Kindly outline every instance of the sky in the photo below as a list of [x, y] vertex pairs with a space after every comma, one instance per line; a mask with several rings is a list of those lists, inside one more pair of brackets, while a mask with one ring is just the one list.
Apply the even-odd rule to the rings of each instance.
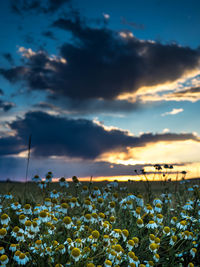
[[[140, 179], [141, 169], [145, 170], [151, 179], [162, 175], [155, 174], [155, 164], [161, 164], [163, 172], [167, 172], [168, 178], [182, 177], [181, 171], [187, 171], [186, 178], [199, 177], [200, 165], [200, 122], [199, 118], [200, 104], [200, 37], [199, 33], [200, 21], [200, 2], [196, 0], [187, 1], [183, 0], [168, 1], [156, 0], [93, 0], [9, 0], [0, 2], [0, 80], [0, 180], [10, 179], [24, 181], [26, 173], [29, 137], [31, 136], [31, 146], [28, 179], [37, 174], [43, 177], [51, 170], [56, 178], [63, 177], [69, 178], [75, 175], [85, 180], [93, 176], [95, 180], [114, 179], [124, 180], [131, 179]], [[173, 165], [173, 169], [163, 168], [164, 165]]]

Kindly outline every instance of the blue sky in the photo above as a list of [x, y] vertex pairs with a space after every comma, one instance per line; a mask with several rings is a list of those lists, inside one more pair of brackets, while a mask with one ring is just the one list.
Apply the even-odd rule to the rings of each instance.
[[[0, 3], [0, 26], [2, 30], [0, 37], [1, 44], [0, 49], [0, 155], [1, 180], [8, 176], [14, 179], [23, 179], [26, 161], [28, 136], [32, 133], [32, 142], [30, 176], [37, 172], [41, 175], [53, 167], [56, 177], [75, 175], [86, 177], [93, 171], [96, 177], [134, 175], [131, 170], [159, 163], [179, 164], [188, 171], [190, 177], [194, 177], [200, 161], [198, 156], [200, 128], [198, 111], [200, 107], [200, 37], [198, 31], [200, 24], [199, 12], [200, 8], [200, 1], [162, 1], [158, 0], [146, 1], [65, 0], [43, 0], [15, 1], [11, 0]], [[65, 136], [53, 131], [57, 124], [61, 132], [67, 129]], [[8, 158], [14, 167], [7, 172]], [[38, 161], [42, 159], [47, 170], [43, 166], [37, 167]], [[35, 130], [36, 125], [41, 125], [42, 132]], [[104, 171], [110, 165], [112, 170]], [[50, 136], [45, 141], [45, 134]], [[181, 155], [181, 147], [185, 149]], [[77, 135], [74, 131], [81, 131]], [[85, 170], [81, 174], [84, 164]]]

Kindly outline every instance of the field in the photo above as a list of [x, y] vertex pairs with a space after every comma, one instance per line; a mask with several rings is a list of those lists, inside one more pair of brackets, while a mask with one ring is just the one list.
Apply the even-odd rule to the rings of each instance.
[[90, 267], [97, 266], [114, 267], [123, 266], [147, 266], [200, 266], [199, 244], [200, 236], [200, 189], [198, 180], [187, 181], [187, 180], [173, 182], [169, 181], [151, 182], [147, 181], [135, 182], [79, 182], [77, 178], [73, 176], [73, 181], [68, 183], [63, 177], [59, 183], [51, 183], [52, 176], [49, 172], [45, 180], [41, 181], [39, 177], [34, 177], [35, 182], [26, 183], [0, 183], [0, 209], [1, 215], [0, 238], [0, 255], [1, 266], [71, 266], [80, 267], [85, 266]]

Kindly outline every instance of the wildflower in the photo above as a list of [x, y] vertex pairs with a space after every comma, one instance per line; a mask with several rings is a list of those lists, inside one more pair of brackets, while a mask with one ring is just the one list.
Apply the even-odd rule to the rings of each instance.
[[185, 220], [183, 220], [178, 223], [177, 224], [177, 228], [185, 230], [187, 227], [187, 221]]
[[145, 213], [149, 214], [150, 213], [154, 213], [154, 211], [151, 205], [147, 204], [144, 209]]
[[94, 242], [97, 242], [98, 238], [99, 238], [100, 234], [97, 230], [94, 230], [94, 232], [93, 230], [91, 234], [94, 240]]
[[155, 243], [151, 243], [149, 246], [150, 251], [154, 253], [156, 253], [159, 247], [159, 245]]
[[47, 185], [45, 182], [46, 181], [41, 181], [38, 185], [41, 189], [45, 189]]
[[150, 267], [154, 266], [154, 262], [152, 261], [148, 261], [149, 262], [146, 261], [144, 262], [147, 262], [146, 267]]
[[144, 224], [142, 219], [138, 219], [137, 221], [137, 225], [140, 229], [141, 228], [145, 225]]
[[158, 262], [160, 258], [159, 254], [155, 253], [157, 254], [154, 254], [153, 259], [156, 261], [154, 262]]
[[57, 192], [57, 190], [52, 190], [54, 191], [50, 192], [50, 197], [52, 198], [56, 198], [56, 200], [59, 196], [60, 194], [61, 193]]
[[71, 228], [73, 224], [72, 221], [71, 217], [67, 216], [65, 218], [64, 216], [63, 222], [66, 228], [69, 229]]
[[116, 205], [114, 201], [113, 201], [109, 203], [110, 212], [113, 213], [111, 212], [115, 212], [115, 205]]
[[18, 257], [18, 260], [17, 261], [19, 265], [26, 265], [26, 264], [29, 260], [26, 254], [24, 253], [20, 253]]
[[35, 246], [38, 248], [40, 248], [42, 245], [42, 241], [40, 240], [36, 240], [35, 242]]
[[5, 213], [1, 215], [1, 224], [3, 225], [5, 225], [3, 224], [8, 225], [9, 221], [10, 221], [10, 217]]
[[36, 182], [40, 182], [41, 181], [41, 177], [40, 179], [39, 175], [35, 175], [32, 179], [32, 181]]
[[15, 252], [17, 248], [17, 244], [11, 244], [9, 248], [10, 251]]
[[18, 203], [20, 202], [15, 202], [11, 204], [11, 207], [13, 210], [17, 210], [21, 208], [21, 204]]
[[156, 219], [158, 223], [162, 223], [163, 219], [163, 215], [161, 214], [157, 214], [156, 217]]
[[123, 229], [122, 232], [123, 241], [126, 241], [129, 235], [129, 233], [127, 229]]
[[98, 217], [97, 212], [96, 214], [95, 212], [91, 214], [92, 218], [91, 216], [91, 223], [93, 223], [93, 224], [98, 222]]
[[149, 222], [146, 226], [148, 229], [154, 229], [158, 227], [158, 225], [152, 220], [150, 221]]
[[70, 200], [70, 203], [69, 203], [72, 209], [73, 208], [76, 206], [77, 206], [78, 208], [79, 204], [76, 197], [72, 197]]
[[157, 203], [154, 209], [156, 212], [160, 213], [162, 210], [162, 205], [159, 203]]
[[139, 238], [137, 237], [133, 237], [132, 239], [134, 242], [135, 243], [135, 247], [138, 247], [139, 242]]
[[142, 195], [138, 195], [136, 199], [137, 205], [141, 207], [145, 206], [144, 205], [144, 201]]
[[0, 239], [4, 238], [6, 235], [7, 234], [7, 230], [5, 228], [1, 228], [0, 231]]
[[126, 247], [127, 247], [130, 252], [133, 248], [135, 244], [136, 243], [132, 240], [128, 240]]
[[102, 206], [104, 202], [104, 201], [102, 197], [98, 197], [97, 201], [100, 206], [101, 208]]
[[178, 219], [177, 217], [172, 217], [171, 221], [169, 222], [174, 225], [175, 225]]
[[1, 255], [0, 260], [0, 261], [3, 266], [7, 264], [9, 261], [8, 256], [4, 254], [5, 255]]
[[60, 244], [57, 248], [58, 251], [62, 254], [64, 254], [66, 251], [66, 249], [64, 245], [62, 244]]
[[156, 237], [155, 239], [155, 243], [159, 245], [160, 245], [160, 238]]
[[105, 267], [109, 267], [112, 266], [112, 262], [110, 260], [106, 260], [104, 263]]
[[4, 254], [5, 252], [5, 251], [4, 247], [0, 247], [0, 254]]
[[137, 208], [133, 211], [133, 215], [137, 218], [141, 218], [141, 214], [140, 216], [141, 212], [141, 207], [135, 207]]
[[152, 243], [154, 243], [155, 239], [155, 235], [154, 234], [150, 234], [149, 237], [149, 241]]
[[187, 218], [187, 214], [186, 210], [182, 210], [180, 214], [182, 218], [185, 218], [183, 219]]
[[110, 222], [113, 223], [116, 221], [115, 217], [113, 216], [110, 217]]
[[59, 180], [59, 183], [61, 187], [64, 187], [66, 182], [65, 177], [61, 177]]
[[40, 211], [39, 216], [40, 217], [38, 217], [40, 222], [47, 222], [48, 220], [48, 215], [46, 211], [44, 210], [42, 211]]
[[28, 219], [25, 223], [25, 226], [26, 230], [30, 230], [32, 225], [32, 222], [29, 220]]
[[69, 209], [69, 205], [66, 203], [62, 203], [61, 206], [61, 210], [60, 208], [61, 212], [66, 213], [67, 213], [68, 209]]
[[120, 237], [121, 233], [121, 229], [114, 229], [111, 233], [112, 236], [118, 239]]
[[156, 204], [162, 204], [162, 202], [159, 198], [155, 198], [153, 201], [153, 205], [156, 206]]
[[22, 213], [19, 217], [19, 222], [22, 224], [24, 224], [27, 219], [27, 217], [23, 214]]
[[76, 262], [79, 261], [79, 260], [81, 256], [81, 252], [79, 248], [73, 248], [71, 252], [71, 255], [72, 257]]
[[190, 253], [192, 256], [194, 258], [197, 252], [197, 249], [196, 248], [192, 248], [191, 250], [190, 248]]
[[20, 231], [20, 228], [17, 226], [15, 226], [12, 231], [11, 234], [11, 236], [16, 237], [18, 232]]
[[46, 178], [46, 183], [48, 183], [52, 182], [52, 178], [53, 176], [52, 172], [48, 172], [46, 175], [45, 180]]
[[163, 233], [166, 235], [170, 235], [170, 228], [167, 226], [166, 225], [163, 229]]
[[192, 210], [193, 208], [191, 204], [187, 203], [183, 206], [184, 211], [185, 210]]
[[13, 197], [11, 193], [9, 192], [8, 194], [4, 195], [5, 199], [13, 199]]
[[175, 235], [171, 236], [169, 244], [173, 246], [177, 240], [177, 236], [173, 236]]
[[18, 233], [17, 231], [16, 237], [15, 237], [17, 241], [24, 241], [25, 240], [23, 232], [19, 231]]

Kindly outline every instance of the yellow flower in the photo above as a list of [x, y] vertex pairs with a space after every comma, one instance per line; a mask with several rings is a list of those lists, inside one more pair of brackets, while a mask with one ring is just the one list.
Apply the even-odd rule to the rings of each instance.
[[81, 252], [79, 248], [73, 248], [71, 252], [71, 255], [75, 261], [78, 261], [79, 260], [81, 256]]
[[93, 232], [91, 233], [93, 238], [96, 239], [98, 239], [100, 235], [100, 234], [97, 230], [93, 230], [95, 231], [91, 231]]
[[10, 220], [10, 217], [6, 214], [5, 213], [1, 215], [1, 224], [9, 225], [8, 224]]
[[171, 234], [170, 233], [170, 228], [167, 226], [166, 225], [163, 229], [163, 233], [167, 235]]
[[155, 253], [158, 249], [159, 247], [159, 245], [155, 243], [151, 243], [149, 246], [150, 251]]
[[7, 230], [5, 228], [1, 228], [0, 231], [0, 238], [4, 238], [6, 235], [7, 234]]
[[142, 227], [144, 226], [143, 220], [142, 219], [138, 219], [137, 222], [137, 226], [141, 228]]
[[6, 256], [5, 254], [1, 256], [0, 259], [2, 265], [6, 265], [7, 264], [9, 260], [7, 254]]
[[113, 223], [116, 221], [115, 217], [113, 216], [110, 217], [110, 222]]
[[106, 260], [105, 263], [105, 267], [109, 267], [112, 266], [112, 262], [110, 260]]

